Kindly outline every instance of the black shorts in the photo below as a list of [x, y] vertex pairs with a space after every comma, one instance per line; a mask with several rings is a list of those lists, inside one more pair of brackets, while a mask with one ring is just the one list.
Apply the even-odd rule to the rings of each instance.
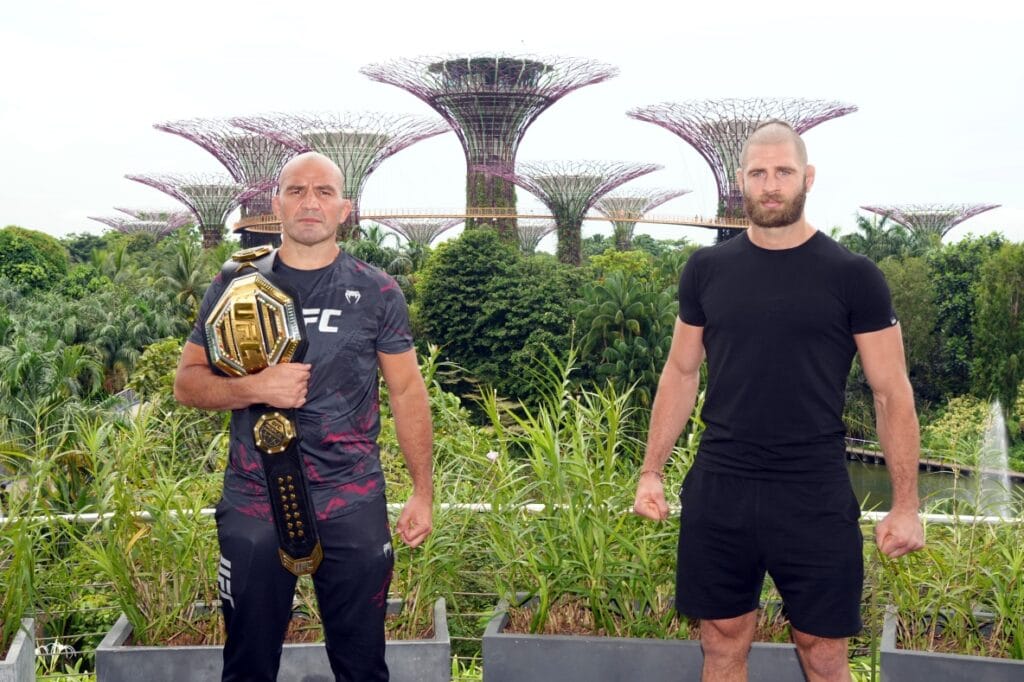
[[760, 480], [693, 469], [686, 475], [681, 492], [681, 513], [677, 571], [677, 610], [689, 618], [714, 619], [733, 618], [757, 609], [765, 573], [770, 574], [782, 597], [791, 625], [801, 632], [822, 637], [850, 637], [862, 630], [860, 608], [863, 586], [863, 539], [859, 524], [860, 508], [849, 481], [803, 482]]

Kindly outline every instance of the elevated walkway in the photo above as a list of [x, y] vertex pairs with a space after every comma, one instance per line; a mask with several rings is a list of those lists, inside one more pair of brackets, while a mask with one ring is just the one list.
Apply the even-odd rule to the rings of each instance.
[[[451, 209], [429, 208], [405, 208], [401, 209], [376, 209], [360, 210], [359, 220], [398, 219], [456, 219], [495, 220], [499, 219], [536, 220], [556, 220], [554, 215], [543, 213], [521, 212], [514, 209], [490, 208], [469, 208]], [[583, 219], [589, 221], [633, 221], [639, 223], [715, 229], [745, 229], [750, 225], [746, 219], [723, 218], [694, 215], [690, 216], [637, 215], [633, 214], [605, 214], [590, 213]], [[281, 229], [275, 216], [268, 214], [241, 219], [232, 228], [233, 232], [278, 233]]]

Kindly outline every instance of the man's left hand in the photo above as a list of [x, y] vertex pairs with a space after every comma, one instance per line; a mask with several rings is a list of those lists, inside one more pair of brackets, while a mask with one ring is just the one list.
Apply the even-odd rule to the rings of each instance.
[[414, 492], [404, 506], [396, 525], [396, 531], [405, 543], [411, 547], [417, 547], [423, 542], [432, 530], [432, 499]]
[[921, 549], [925, 546], [924, 531], [920, 518], [916, 511], [891, 511], [876, 525], [876, 544], [878, 549], [890, 557], [896, 558]]

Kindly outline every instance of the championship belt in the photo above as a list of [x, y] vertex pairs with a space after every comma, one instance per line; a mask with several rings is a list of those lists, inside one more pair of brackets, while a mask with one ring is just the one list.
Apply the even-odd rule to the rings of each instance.
[[[253, 374], [275, 364], [300, 360], [306, 346], [297, 295], [269, 280], [275, 253], [268, 245], [236, 252], [222, 270], [222, 277], [230, 280], [205, 322], [206, 348], [209, 363], [214, 370], [229, 376], [243, 376]], [[246, 410], [251, 420], [255, 444], [261, 455], [274, 522], [279, 542], [279, 556], [283, 566], [297, 576], [315, 573], [323, 557], [315, 522], [315, 513], [306, 483], [298, 447], [299, 439], [295, 409], [279, 409], [266, 405], [252, 405]]]

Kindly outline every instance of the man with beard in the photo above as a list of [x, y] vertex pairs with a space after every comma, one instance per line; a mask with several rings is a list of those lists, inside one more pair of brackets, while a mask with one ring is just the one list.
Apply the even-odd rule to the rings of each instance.
[[863, 568], [859, 505], [846, 474], [843, 414], [846, 378], [857, 353], [875, 400], [878, 433], [892, 481], [893, 507], [876, 528], [876, 545], [894, 558], [924, 547], [916, 483], [919, 452], [919, 432], [900, 329], [882, 273], [869, 259], [851, 253], [806, 222], [803, 207], [815, 176], [802, 139], [784, 122], [772, 121], [757, 128], [745, 144], [737, 177], [751, 226], [743, 235], [695, 253], [684, 266], [679, 288], [679, 316], [652, 410], [646, 454], [637, 486], [635, 512], [658, 521], [668, 517], [661, 472], [695, 405], [702, 361], [707, 357], [707, 390], [701, 416], [706, 426], [696, 458], [682, 485], [677, 577], [677, 610], [688, 617], [700, 619], [705, 681], [747, 680], [747, 657], [753, 638], [764, 575], [769, 573], [781, 595], [804, 671], [810, 682], [850, 680], [846, 638], [859, 633]]

